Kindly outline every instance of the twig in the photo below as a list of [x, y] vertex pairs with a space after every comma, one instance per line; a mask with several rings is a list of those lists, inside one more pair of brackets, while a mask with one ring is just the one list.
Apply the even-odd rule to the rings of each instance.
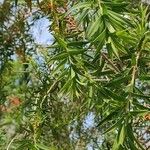
[[116, 72], [120, 72], [120, 71], [109, 58], [103, 53], [101, 53], [102, 57], [111, 65]]
[[[142, 49], [144, 44], [145, 36], [142, 37], [141, 40], [139, 41], [139, 44], [138, 43], [137, 50], [136, 51], [137, 51], [136, 60], [135, 60], [135, 65], [133, 66], [133, 71], [132, 71], [132, 79], [131, 79], [131, 85], [133, 86], [135, 84], [136, 74], [137, 74], [137, 68], [138, 68], [139, 57], [139, 59], [142, 51]], [[133, 89], [132, 90], [133, 90]], [[133, 91], [132, 91], [133, 92]]]
[[16, 134], [11, 140], [8, 145], [6, 150], [9, 150], [10, 147], [14, 140], [15, 140], [16, 136]]
[[40, 104], [40, 108], [42, 108], [43, 103], [48, 95], [50, 93], [55, 90], [58, 83], [58, 81], [55, 81], [52, 85], [52, 87], [51, 85], [47, 92], [44, 96]]

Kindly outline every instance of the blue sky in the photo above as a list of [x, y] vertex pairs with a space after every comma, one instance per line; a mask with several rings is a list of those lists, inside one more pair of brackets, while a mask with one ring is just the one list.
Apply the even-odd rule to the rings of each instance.
[[52, 43], [53, 39], [53, 38], [49, 31], [48, 32], [50, 23], [49, 20], [45, 17], [43, 18], [42, 18], [36, 21], [33, 27], [32, 26], [30, 31], [33, 36], [33, 39], [34, 37], [36, 43], [42, 45], [48, 45]]

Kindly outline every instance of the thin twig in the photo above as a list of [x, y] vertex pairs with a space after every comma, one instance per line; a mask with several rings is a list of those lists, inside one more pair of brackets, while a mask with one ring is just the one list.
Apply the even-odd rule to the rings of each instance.
[[52, 85], [52, 87], [51, 85], [47, 92], [44, 96], [40, 104], [40, 108], [42, 108], [43, 103], [48, 95], [50, 93], [54, 90], [55, 90], [56, 87], [54, 86], [57, 86], [58, 81], [55, 81]]
[[137, 47], [137, 51], [136, 49], [137, 53], [136, 56], [135, 65], [133, 67], [132, 76], [131, 83], [132, 87], [135, 83], [136, 76], [138, 69], [137, 71], [138, 67], [138, 64], [139, 60], [142, 50], [144, 44], [145, 36], [143, 36], [139, 42], [138, 46]]
[[106, 57], [108, 56], [103, 53], [101, 53], [102, 57], [111, 65], [116, 72], [120, 72], [120, 71], [114, 64], [108, 57]]
[[16, 136], [16, 134], [11, 140], [8, 145], [6, 150], [9, 150], [10, 147], [14, 140], [15, 140]]

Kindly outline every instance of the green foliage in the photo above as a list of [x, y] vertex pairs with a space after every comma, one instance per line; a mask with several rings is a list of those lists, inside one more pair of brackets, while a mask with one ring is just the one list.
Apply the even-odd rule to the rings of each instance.
[[[9, 0], [5, 0], [0, 6], [0, 108], [0, 145], [1, 149], [24, 150], [83, 150], [91, 147], [95, 150], [99, 149], [126, 150], [140, 150], [148, 149], [150, 110], [150, 49], [150, 35], [149, 6], [138, 1], [136, 4], [129, 0], [84, 0], [80, 1], [62, 0], [46, 0], [33, 2], [30, 0], [17, 0], [13, 1]], [[30, 32], [32, 25], [43, 17], [48, 18], [51, 23], [49, 30], [53, 37], [53, 44], [45, 45], [38, 45], [34, 40]]]

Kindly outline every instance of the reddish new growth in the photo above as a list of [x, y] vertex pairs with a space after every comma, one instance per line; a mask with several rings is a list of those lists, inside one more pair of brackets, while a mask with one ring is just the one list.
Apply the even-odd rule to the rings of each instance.
[[8, 98], [9, 102], [9, 104], [7, 105], [2, 104], [4, 105], [0, 105], [0, 112], [11, 112], [12, 109], [17, 107], [21, 105], [21, 99], [20, 98], [16, 96], [13, 96]]
[[13, 106], [18, 106], [22, 103], [21, 102], [20, 98], [13, 96], [15, 97], [10, 97], [10, 105]]
[[150, 118], [150, 114], [148, 114], [144, 116], [145, 120], [148, 120], [149, 122]]

